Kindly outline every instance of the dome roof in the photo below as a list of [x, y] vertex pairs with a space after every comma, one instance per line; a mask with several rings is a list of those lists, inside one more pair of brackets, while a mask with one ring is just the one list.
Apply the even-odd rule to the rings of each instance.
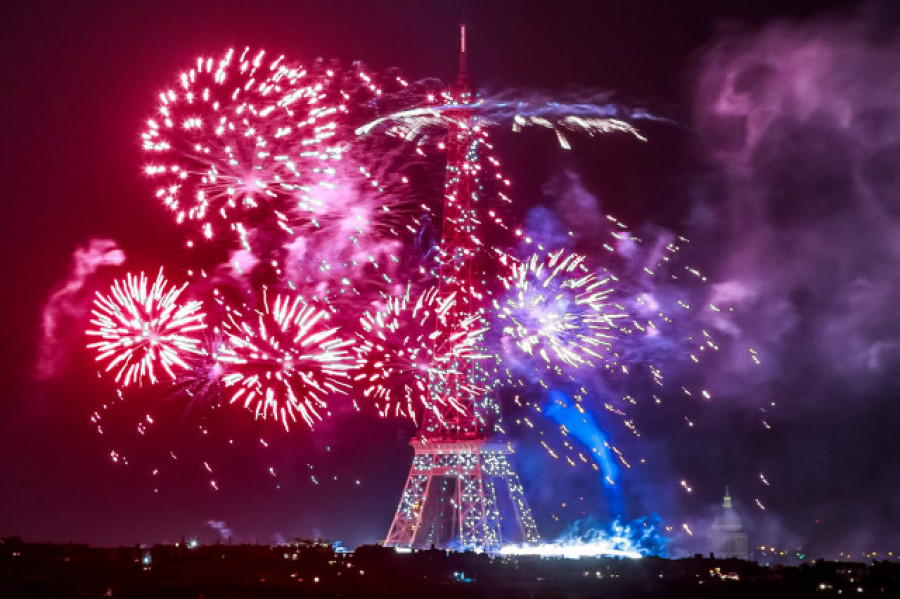
[[713, 519], [711, 527], [713, 531], [718, 533], [739, 532], [742, 530], [742, 525], [741, 520], [733, 508], [731, 498], [727, 489], [724, 497], [721, 512]]

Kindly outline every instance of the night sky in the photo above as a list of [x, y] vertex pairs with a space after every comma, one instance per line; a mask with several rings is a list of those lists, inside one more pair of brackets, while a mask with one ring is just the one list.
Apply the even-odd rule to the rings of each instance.
[[[707, 404], [671, 404], [636, 414], [645, 434], [637, 440], [613, 424], [608, 432], [630, 457], [648, 460], [623, 478], [629, 519], [657, 513], [673, 530], [673, 552], [704, 548], [683, 533], [682, 522], [702, 532], [728, 484], [753, 543], [834, 555], [841, 551], [900, 550], [892, 531], [900, 530], [900, 406], [900, 147], [900, 14], [889, 3], [692, 1], [426, 2], [275, 1], [226, 2], [41, 2], [6, 7], [2, 17], [3, 241], [5, 277], [0, 414], [0, 536], [18, 535], [27, 540], [119, 544], [164, 542], [190, 537], [265, 542], [317, 535], [351, 544], [380, 540], [386, 533], [411, 460], [411, 424], [358, 414], [340, 415], [309, 431], [299, 427], [287, 434], [275, 425], [230, 412], [209, 423], [151, 391], [136, 398], [163, 415], [150, 436], [138, 435], [133, 420], [146, 410], [124, 406], [98, 437], [89, 416], [115, 395], [98, 379], [83, 344], [85, 298], [120, 270], [110, 269], [73, 297], [73, 308], [58, 322], [53, 347], [41, 349], [42, 311], [51, 294], [68, 278], [74, 251], [95, 239], [114, 239], [127, 256], [126, 270], [152, 270], [180, 259], [181, 233], [153, 196], [141, 169], [140, 131], [158, 96], [194, 58], [248, 45], [310, 63], [317, 58], [362, 61], [374, 72], [397, 67], [410, 79], [455, 77], [459, 15], [466, 10], [472, 82], [478, 90], [566, 95], [609, 90], [614, 101], [660, 117], [634, 123], [650, 140], [645, 144], [625, 136], [572, 136], [573, 151], [561, 151], [549, 131], [495, 132], [495, 141], [524, 220], [535, 207], [548, 207], [564, 220], [575, 196], [590, 197], [589, 205], [616, 215], [645, 237], [679, 234], [693, 240], [684, 260], [703, 269], [719, 297], [736, 306], [727, 345], [760, 351], [761, 367], [726, 356], [699, 369], [716, 398]], [[524, 447], [520, 469], [545, 538], [581, 517], [609, 517], [594, 480], [552, 472], [540, 450]], [[127, 456], [128, 464], [109, 458], [113, 449]]]

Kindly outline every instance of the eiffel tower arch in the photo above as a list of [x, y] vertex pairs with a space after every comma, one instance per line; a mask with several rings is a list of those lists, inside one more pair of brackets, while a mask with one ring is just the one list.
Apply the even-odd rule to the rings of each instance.
[[538, 542], [539, 535], [527, 504], [522, 485], [508, 457], [512, 452], [508, 445], [483, 439], [433, 442], [416, 437], [412, 442], [415, 455], [398, 509], [385, 542], [386, 546], [418, 548], [437, 547], [495, 552], [507, 543]]

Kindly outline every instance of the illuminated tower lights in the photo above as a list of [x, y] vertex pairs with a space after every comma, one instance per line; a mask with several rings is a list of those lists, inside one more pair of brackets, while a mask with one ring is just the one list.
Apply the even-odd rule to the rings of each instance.
[[[411, 441], [415, 455], [397, 510], [384, 544], [391, 547], [414, 548], [436, 547], [497, 553], [504, 544], [540, 542], [540, 538], [520, 481], [507, 456], [513, 453], [511, 444], [489, 440], [492, 417], [499, 409], [489, 397], [477, 398], [475, 362], [470, 358], [459, 358], [431, 388], [436, 399], [422, 419], [418, 437]], [[444, 192], [443, 226], [439, 257], [439, 292], [441, 297], [455, 296], [454, 308], [437, 325], [451, 328], [461, 326], [474, 314], [482, 313], [484, 295], [473, 279], [472, 261], [478, 249], [474, 236], [480, 225], [473, 203], [477, 201], [478, 149], [484, 141], [484, 131], [474, 123], [473, 96], [468, 84], [465, 37], [465, 24], [460, 28], [461, 40], [458, 78], [449, 93], [457, 105], [446, 111], [449, 121], [446, 146], [447, 158]]]

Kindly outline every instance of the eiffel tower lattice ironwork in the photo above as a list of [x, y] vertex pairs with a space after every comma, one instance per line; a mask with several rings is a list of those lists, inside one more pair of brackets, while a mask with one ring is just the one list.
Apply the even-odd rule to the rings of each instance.
[[[511, 463], [512, 444], [492, 438], [492, 416], [489, 402], [479, 395], [475, 381], [475, 362], [470, 358], [458, 358], [432, 386], [433, 404], [421, 420], [418, 436], [411, 441], [414, 458], [398, 507], [384, 544], [391, 547], [420, 548], [435, 547], [493, 552], [508, 543], [539, 542], [539, 535], [525, 497], [522, 485]], [[483, 133], [476, 123], [473, 96], [468, 83], [464, 23], [461, 28], [459, 76], [449, 91], [452, 106], [442, 112], [448, 123], [446, 142], [446, 162], [441, 241], [439, 251], [439, 297], [454, 297], [453, 307], [437, 325], [454, 328], [462, 326], [465, 320], [482, 309], [483, 295], [473, 283], [473, 258], [479, 250], [473, 235], [479, 224], [474, 204], [477, 172], [477, 147]]]

